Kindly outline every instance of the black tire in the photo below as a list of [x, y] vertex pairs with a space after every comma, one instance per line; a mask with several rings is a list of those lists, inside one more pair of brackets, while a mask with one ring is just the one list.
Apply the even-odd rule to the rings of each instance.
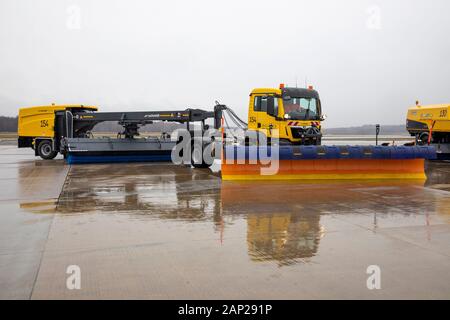
[[37, 147], [37, 152], [40, 157], [45, 160], [50, 160], [55, 158], [58, 152], [54, 151], [50, 140], [44, 140], [40, 142], [39, 143]]
[[428, 145], [429, 133], [427, 132], [422, 132], [416, 136], [416, 144], [419, 145]]
[[200, 144], [192, 144], [191, 149], [191, 165], [195, 168], [207, 168], [211, 166], [211, 165], [206, 163], [204, 160], [203, 153], [203, 149]]

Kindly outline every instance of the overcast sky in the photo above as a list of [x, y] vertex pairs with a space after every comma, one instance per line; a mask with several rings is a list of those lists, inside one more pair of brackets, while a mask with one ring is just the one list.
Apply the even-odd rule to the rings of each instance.
[[418, 99], [424, 104], [450, 103], [450, 1], [446, 0], [376, 0], [240, 1], [224, 0], [220, 1], [80, 0], [0, 0], [0, 115], [16, 115], [19, 107], [54, 103], [64, 104], [69, 103], [98, 105], [103, 111], [177, 109], [189, 107], [212, 109], [215, 99], [230, 106], [246, 119], [249, 92], [255, 87], [277, 87], [281, 82], [291, 86], [305, 86], [305, 80], [319, 91], [328, 127], [379, 123], [384, 124], [404, 124], [406, 109]]

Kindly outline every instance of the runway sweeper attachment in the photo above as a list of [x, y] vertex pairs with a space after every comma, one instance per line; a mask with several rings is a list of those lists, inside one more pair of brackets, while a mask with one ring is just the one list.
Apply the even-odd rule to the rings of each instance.
[[[77, 114], [71, 119], [71, 115], [65, 115], [65, 120], [69, 119], [68, 123], [84, 130], [91, 127], [100, 122], [113, 121], [123, 126], [124, 130], [116, 138], [108, 137], [95, 138], [89, 137], [71, 137], [70, 132], [78, 132], [73, 128], [69, 128], [67, 136], [61, 140], [60, 149], [69, 164], [84, 163], [136, 162], [157, 161], [171, 161], [171, 154], [178, 141], [163, 131], [160, 136], [140, 137], [138, 130], [142, 126], [156, 122], [174, 122], [184, 125], [193, 143], [201, 145], [201, 152], [206, 147], [205, 143], [212, 143], [203, 139], [203, 135], [209, 127], [204, 120], [214, 119], [214, 128], [219, 128], [221, 124], [222, 111], [227, 107], [220, 105], [216, 105], [213, 111], [206, 111], [199, 109], [189, 109], [178, 111], [119, 112], [97, 112]], [[193, 154], [190, 158], [193, 167], [208, 167], [208, 163], [201, 161], [195, 163]], [[192, 145], [191, 152], [193, 153], [197, 151]], [[192, 123], [197, 123], [191, 126]]]
[[224, 151], [224, 156], [222, 160], [222, 180], [328, 180], [351, 179], [425, 179], [424, 166], [424, 160], [436, 159], [436, 152], [434, 147], [426, 146], [284, 146], [225, 146]]
[[[216, 129], [221, 126], [222, 111], [227, 110], [226, 106], [217, 104], [212, 112], [199, 109], [188, 109], [176, 111], [103, 112], [98, 112], [96, 106], [72, 105], [55, 105], [24, 108], [19, 109], [18, 131], [19, 135], [18, 142], [18, 148], [31, 148], [35, 151], [35, 155], [47, 160], [55, 158], [59, 152], [64, 156], [69, 164], [80, 163], [105, 162], [162, 161], [171, 161], [171, 151], [178, 141], [174, 141], [168, 132], [163, 131], [167, 122], [183, 124], [192, 138], [189, 142], [203, 145], [207, 143], [213, 143], [211, 138], [209, 142], [202, 138], [209, 126], [204, 121], [212, 118]], [[117, 137], [93, 137], [92, 131], [97, 124], [110, 121], [123, 127]], [[139, 137], [139, 129], [144, 125], [158, 123], [160, 131], [160, 136]], [[208, 164], [203, 161], [191, 163], [196, 167], [204, 167]], [[191, 148], [190, 159], [194, 159], [193, 155], [199, 148]]]

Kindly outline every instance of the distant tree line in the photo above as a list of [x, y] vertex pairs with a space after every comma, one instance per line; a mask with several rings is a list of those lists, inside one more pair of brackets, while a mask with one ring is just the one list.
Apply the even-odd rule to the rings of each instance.
[[[324, 128], [324, 134], [347, 135], [375, 135], [375, 125], [364, 125], [362, 126], [353, 127], [331, 128]], [[380, 135], [408, 135], [405, 125], [380, 125]]]
[[16, 117], [10, 117], [0, 116], [0, 132], [17, 132], [18, 120], [18, 118]]

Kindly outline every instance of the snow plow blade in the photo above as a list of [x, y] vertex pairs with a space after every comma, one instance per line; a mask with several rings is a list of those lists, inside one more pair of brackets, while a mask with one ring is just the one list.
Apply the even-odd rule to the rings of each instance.
[[426, 146], [263, 146], [227, 146], [224, 150], [221, 169], [222, 180], [343, 180], [356, 179], [360, 180], [405, 179], [426, 179], [424, 161], [436, 159], [436, 152], [434, 147]]

